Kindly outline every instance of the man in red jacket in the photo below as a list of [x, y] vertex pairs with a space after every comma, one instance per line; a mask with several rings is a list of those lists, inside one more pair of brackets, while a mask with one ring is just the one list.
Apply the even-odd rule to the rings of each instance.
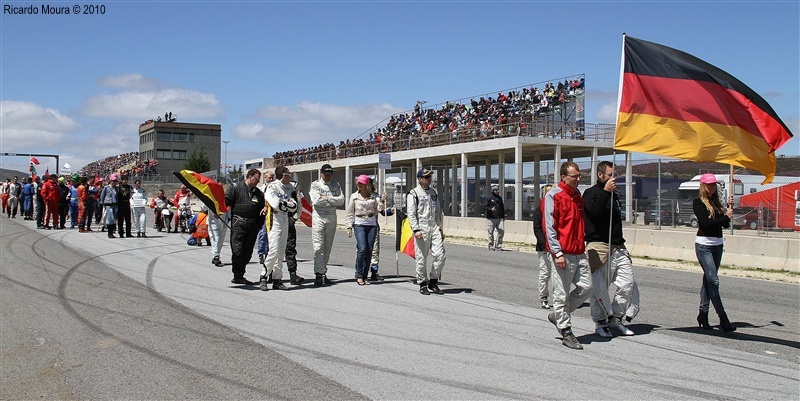
[[[560, 167], [561, 182], [547, 193], [542, 203], [544, 220], [543, 224], [547, 248], [553, 258], [557, 277], [552, 277], [553, 289], [553, 311], [547, 316], [562, 336], [562, 344], [573, 349], [584, 349], [571, 330], [571, 312], [581, 305], [592, 293], [591, 271], [585, 253], [584, 236], [585, 232], [583, 202], [578, 186], [582, 177], [578, 165], [573, 162], [566, 162]], [[576, 288], [568, 293], [571, 284], [575, 284]]]
[[58, 229], [59, 215], [59, 203], [60, 191], [57, 184], [57, 176], [52, 173], [44, 183], [41, 190], [41, 195], [46, 207], [45, 218], [44, 224], [46, 229], [51, 229], [49, 223], [51, 216], [53, 220], [53, 226]]

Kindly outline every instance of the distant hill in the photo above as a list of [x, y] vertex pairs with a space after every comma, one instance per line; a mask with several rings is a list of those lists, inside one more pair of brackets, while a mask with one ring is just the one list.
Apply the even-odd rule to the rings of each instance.
[[20, 178], [20, 182], [22, 177], [28, 177], [30, 173], [26, 172], [21, 172], [19, 171], [2, 168], [0, 168], [0, 180], [1, 178], [4, 182], [8, 178], [13, 178], [13, 176], [17, 176]]
[[[662, 177], [671, 177], [684, 179], [688, 180], [697, 175], [708, 172], [720, 174], [726, 174], [730, 171], [730, 166], [726, 164], [716, 163], [703, 163], [687, 161], [672, 161], [670, 162], [662, 162], [661, 167]], [[777, 159], [776, 175], [781, 176], [796, 176], [800, 177], [800, 156], [793, 157], [781, 157]], [[658, 162], [648, 162], [650, 163], [636, 164], [633, 165], [633, 175], [643, 177], [658, 177]], [[748, 174], [761, 175], [756, 171], [734, 167], [734, 174]], [[624, 165], [618, 162], [617, 175], [624, 175], [625, 171]]]

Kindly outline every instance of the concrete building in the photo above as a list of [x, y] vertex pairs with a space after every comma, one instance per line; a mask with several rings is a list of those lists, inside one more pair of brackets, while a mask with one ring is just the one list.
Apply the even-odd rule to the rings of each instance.
[[215, 176], [221, 163], [221, 125], [180, 122], [149, 121], [139, 127], [139, 156], [141, 161], [148, 161], [154, 159], [158, 160], [158, 170], [161, 176], [171, 175], [171, 171], [178, 171], [184, 168], [184, 165], [193, 152], [203, 149], [208, 157]]

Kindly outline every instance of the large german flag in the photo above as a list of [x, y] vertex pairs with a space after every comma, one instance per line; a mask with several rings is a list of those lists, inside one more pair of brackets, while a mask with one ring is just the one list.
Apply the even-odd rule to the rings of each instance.
[[413, 258], [415, 258], [415, 243], [412, 230], [406, 214], [398, 210], [396, 213], [396, 251], [398, 251], [408, 255]]
[[182, 170], [179, 172], [172, 172], [178, 179], [191, 190], [194, 195], [215, 214], [220, 215], [228, 211], [228, 208], [225, 202], [224, 190], [221, 184], [203, 175], [190, 170]]
[[719, 162], [757, 170], [765, 176], [765, 183], [771, 182], [775, 172], [776, 164], [774, 152], [792, 137], [792, 133], [764, 99], [739, 80], [722, 70], [685, 52], [650, 42], [626, 36], [624, 40], [624, 65], [621, 80], [621, 92], [615, 142], [615, 149], [654, 154], [702, 162]]

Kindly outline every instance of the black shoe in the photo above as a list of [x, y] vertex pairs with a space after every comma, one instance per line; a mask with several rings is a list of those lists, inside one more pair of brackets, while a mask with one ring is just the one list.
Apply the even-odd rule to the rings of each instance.
[[147, 237], [146, 233], [141, 233], [141, 238], [147, 238]]
[[268, 282], [266, 277], [262, 276], [260, 278], [259, 285], [259, 289], [262, 291], [267, 291], [269, 290], [268, 286]]
[[219, 257], [214, 257], [211, 262], [214, 265], [218, 267], [222, 267], [223, 265]]
[[129, 233], [125, 235], [127, 236], [125, 237], [129, 238], [133, 238], [133, 235]]
[[231, 283], [235, 284], [246, 285], [252, 285], [256, 283], [250, 281], [243, 277], [239, 277], [241, 278], [235, 278], [231, 280]]
[[699, 313], [697, 317], [697, 321], [699, 326], [700, 327], [707, 330], [713, 330], [713, 328], [710, 324], [708, 318], [708, 311], [704, 311], [700, 310]]
[[333, 283], [328, 277], [327, 279], [327, 275], [322, 275], [323, 281], [325, 285], [332, 285]]
[[297, 285], [303, 282], [304, 280], [304, 278], [300, 276], [299, 276], [295, 273], [290, 273], [290, 283], [293, 285]]
[[724, 332], [733, 332], [737, 329], [736, 328], [732, 326], [725, 312], [721, 314], [719, 314], [720, 321], [720, 325]]
[[419, 289], [419, 293], [423, 295], [430, 295], [430, 292], [428, 288], [428, 283], [429, 282], [425, 281], [419, 284], [420, 288]]
[[283, 284], [282, 284], [280, 280], [274, 280], [273, 283], [272, 289], [275, 290], [288, 290], [290, 289]]
[[141, 233], [137, 233], [137, 238], [140, 238], [141, 237]]
[[371, 274], [371, 280], [374, 281], [384, 281], [384, 278], [381, 276], [376, 272], [375, 272]]
[[319, 274], [315, 276], [314, 285], [318, 287], [323, 286], [324, 284], [324, 276]]
[[438, 286], [438, 279], [431, 279], [428, 285], [428, 289], [433, 293], [438, 294], [443, 294], [443, 292]]
[[562, 344], [569, 348], [574, 349], [582, 350], [583, 348], [582, 346], [575, 336], [570, 328], [567, 328], [562, 331]]

